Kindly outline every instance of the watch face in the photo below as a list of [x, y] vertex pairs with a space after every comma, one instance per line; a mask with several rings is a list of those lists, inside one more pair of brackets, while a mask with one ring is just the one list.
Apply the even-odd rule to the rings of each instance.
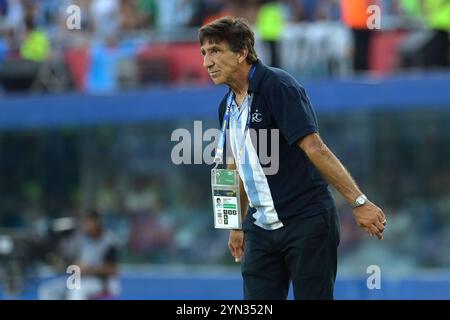
[[364, 197], [360, 197], [357, 199], [357, 203], [360, 205], [362, 205], [366, 202], [365, 201]]

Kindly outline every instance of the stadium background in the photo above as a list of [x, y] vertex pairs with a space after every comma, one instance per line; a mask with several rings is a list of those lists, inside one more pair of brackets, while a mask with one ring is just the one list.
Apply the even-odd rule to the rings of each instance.
[[[63, 1], [1, 0], [0, 9], [0, 297], [6, 299], [36, 299], [36, 288], [42, 280], [53, 276], [50, 252], [54, 253], [63, 232], [52, 242], [47, 242], [51, 229], [70, 218], [76, 219], [88, 208], [98, 208], [108, 226], [119, 238], [122, 291], [118, 299], [242, 299], [239, 268], [232, 261], [227, 248], [228, 232], [213, 229], [208, 165], [174, 165], [170, 153], [177, 142], [170, 141], [174, 129], [186, 128], [194, 135], [194, 121], [202, 121], [203, 130], [217, 127], [217, 104], [226, 88], [212, 86], [204, 70], [196, 36], [199, 25], [223, 14], [243, 15], [255, 26], [258, 52], [263, 61], [270, 63], [270, 54], [265, 44], [265, 25], [259, 24], [264, 1], [174, 0], [119, 0]], [[321, 133], [325, 141], [349, 169], [367, 195], [383, 208], [388, 217], [389, 224], [382, 242], [366, 236], [355, 224], [348, 205], [336, 194], [341, 222], [341, 244], [339, 248], [339, 267], [335, 294], [337, 299], [450, 299], [450, 130], [450, 71], [447, 64], [430, 63], [425, 49], [437, 28], [450, 29], [450, 5], [448, 1], [426, 1], [431, 5], [424, 9], [414, 5], [420, 1], [377, 1], [381, 8], [381, 28], [371, 35], [366, 67], [357, 69], [351, 55], [355, 47], [351, 22], [343, 20], [339, 0], [280, 1], [283, 28], [276, 19], [271, 30], [280, 29], [278, 36], [280, 64], [304, 85], [318, 113]], [[67, 9], [72, 3], [81, 7], [81, 30], [67, 30]], [[381, 268], [381, 289], [369, 290], [366, 285], [367, 268], [375, 264]], [[24, 37], [25, 16], [35, 21], [35, 38]], [[432, 10], [446, 14], [438, 28]]]

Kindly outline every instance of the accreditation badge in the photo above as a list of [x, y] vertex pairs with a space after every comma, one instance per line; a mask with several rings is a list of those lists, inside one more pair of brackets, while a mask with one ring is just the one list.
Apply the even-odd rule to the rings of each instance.
[[220, 229], [242, 229], [240, 202], [239, 185], [239, 176], [237, 170], [217, 169], [212, 169], [211, 172], [212, 197], [214, 212], [214, 227]]

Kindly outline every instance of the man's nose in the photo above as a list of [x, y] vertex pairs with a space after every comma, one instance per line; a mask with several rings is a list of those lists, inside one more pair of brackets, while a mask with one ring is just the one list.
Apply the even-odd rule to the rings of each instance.
[[211, 68], [209, 67], [213, 66], [213, 62], [208, 56], [208, 54], [207, 54], [204, 56], [203, 67], [206, 69]]

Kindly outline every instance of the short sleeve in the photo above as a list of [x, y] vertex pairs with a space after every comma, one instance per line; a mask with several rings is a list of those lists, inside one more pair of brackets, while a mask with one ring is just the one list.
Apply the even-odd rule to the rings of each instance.
[[298, 140], [311, 133], [318, 132], [316, 115], [304, 89], [299, 85], [279, 83], [274, 85], [269, 98], [273, 116], [282, 134], [290, 146], [294, 145]]

